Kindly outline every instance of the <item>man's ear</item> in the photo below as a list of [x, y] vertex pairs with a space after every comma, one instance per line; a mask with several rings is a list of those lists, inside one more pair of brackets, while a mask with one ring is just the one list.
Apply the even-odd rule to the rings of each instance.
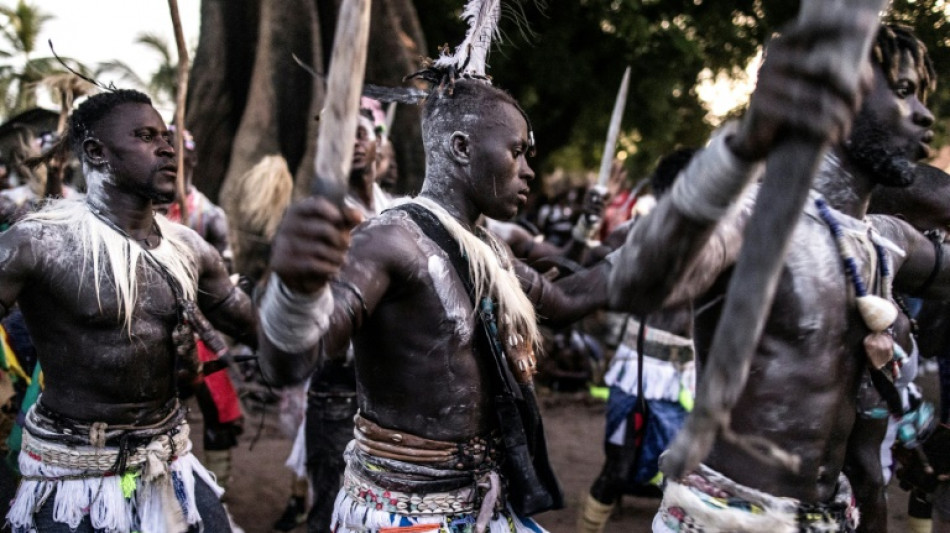
[[92, 165], [99, 165], [104, 162], [104, 156], [103, 151], [104, 147], [101, 141], [93, 137], [88, 137], [83, 141], [82, 150], [85, 157]]
[[471, 142], [468, 134], [456, 130], [451, 136], [450, 141], [449, 152], [454, 160], [460, 164], [467, 165], [470, 161], [470, 154]]

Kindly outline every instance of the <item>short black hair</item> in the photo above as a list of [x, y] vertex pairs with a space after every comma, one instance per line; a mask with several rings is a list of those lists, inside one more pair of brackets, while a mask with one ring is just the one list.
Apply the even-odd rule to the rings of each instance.
[[[436, 137], [441, 138], [443, 133], [448, 134], [462, 126], [469, 126], [462, 120], [467, 116], [483, 120], [490, 109], [499, 104], [510, 104], [525, 118], [530, 137], [529, 142], [533, 142], [533, 134], [530, 120], [514, 97], [504, 90], [497, 88], [482, 80], [466, 78], [455, 80], [451, 88], [435, 88], [422, 104], [422, 122], [424, 142], [429, 138], [424, 132], [441, 128], [447, 131], [439, 131]], [[444, 115], [450, 117], [450, 121], [439, 121], [433, 119]]]
[[696, 148], [683, 147], [677, 149], [661, 158], [649, 179], [653, 194], [658, 198], [664, 195], [672, 186], [678, 176], [698, 151]]
[[893, 23], [880, 25], [872, 51], [872, 60], [879, 65], [891, 85], [896, 84], [902, 53], [909, 52], [914, 61], [916, 70], [920, 81], [917, 96], [922, 102], [926, 102], [927, 96], [935, 90], [937, 78], [935, 69], [926, 47], [914, 34], [910, 27]]
[[51, 147], [39, 156], [29, 159], [24, 163], [32, 169], [41, 164], [47, 164], [56, 157], [68, 155], [68, 149], [72, 149], [77, 158], [82, 162], [82, 147], [83, 143], [89, 135], [94, 133], [95, 126], [112, 112], [119, 105], [130, 103], [152, 105], [151, 99], [144, 93], [130, 89], [115, 89], [93, 95], [88, 98], [74, 110], [69, 119], [65, 134]]
[[94, 132], [96, 126], [119, 105], [130, 103], [152, 105], [151, 99], [144, 93], [130, 89], [118, 89], [97, 94], [90, 97], [77, 107], [70, 117], [68, 128], [69, 141], [77, 155], [81, 159], [81, 147], [87, 136]]

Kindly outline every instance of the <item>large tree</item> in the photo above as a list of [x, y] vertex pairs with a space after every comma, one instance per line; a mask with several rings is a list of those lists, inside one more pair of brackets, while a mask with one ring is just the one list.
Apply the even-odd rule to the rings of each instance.
[[[236, 197], [237, 181], [267, 155], [280, 155], [285, 159], [300, 192], [306, 191], [312, 175], [318, 129], [316, 120], [323, 105], [325, 91], [323, 74], [329, 60], [339, 0], [202, 0], [199, 42], [190, 79], [186, 124], [196, 137], [198, 156], [195, 184], [213, 199], [220, 200], [238, 228], [237, 238], [244, 238], [241, 207], [245, 199]], [[367, 82], [392, 86], [400, 84], [403, 75], [414, 70], [418, 56], [426, 49], [412, 0], [377, 0], [373, 2], [370, 45], [366, 76]], [[397, 111], [394, 138], [405, 176], [421, 175], [424, 163], [419, 142], [418, 110], [406, 107]], [[316, 78], [295, 63], [294, 55], [317, 72]]]
[[[700, 145], [712, 129], [695, 87], [701, 71], [731, 74], [744, 69], [766, 40], [797, 12], [798, 2], [751, 0], [581, 0], [551, 2], [522, 2], [532, 35], [525, 38], [511, 19], [501, 21], [507, 41], [490, 55], [490, 72], [497, 85], [512, 92], [524, 106], [538, 135], [539, 157], [534, 164], [542, 173], [558, 166], [577, 170], [597, 167], [614, 98], [624, 67], [632, 65], [633, 75], [620, 144], [632, 156], [627, 160], [633, 177], [643, 176], [658, 157], [679, 145]], [[284, 153], [301, 186], [306, 181], [314, 143], [317, 125], [311, 121], [322, 98], [322, 88], [290, 60], [290, 49], [322, 73], [328, 57], [338, 0], [286, 0], [276, 11], [267, 6], [276, 0], [203, 0], [202, 35], [192, 78], [191, 118], [203, 117], [203, 124], [193, 124], [202, 145], [202, 186], [215, 197], [222, 181], [238, 175], [264, 152]], [[392, 86], [417, 68], [417, 57], [436, 55], [424, 42], [458, 44], [466, 28], [458, 19], [464, 0], [376, 0], [373, 4], [373, 23], [367, 81]], [[891, 18], [913, 25], [929, 47], [941, 74], [950, 55], [946, 35], [947, 15], [943, 0], [894, 0]], [[397, 115], [396, 137], [404, 175], [403, 190], [416, 190], [423, 175], [416, 112], [403, 105]], [[950, 105], [950, 79], [944, 80], [931, 102], [939, 118]], [[942, 119], [937, 133], [947, 129]], [[267, 29], [281, 28], [277, 35]]]

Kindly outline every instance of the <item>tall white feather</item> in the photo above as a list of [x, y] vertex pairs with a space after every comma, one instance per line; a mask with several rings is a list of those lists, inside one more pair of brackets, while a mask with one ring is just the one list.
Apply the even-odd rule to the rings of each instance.
[[460, 74], [481, 77], [486, 76], [487, 58], [493, 40], [500, 37], [498, 25], [501, 12], [501, 0], [469, 0], [461, 16], [469, 25], [469, 29], [463, 42], [455, 49], [455, 53], [450, 55], [444, 50], [434, 66], [441, 68], [447, 68], [452, 66], [461, 69], [464, 64], [464, 69]]

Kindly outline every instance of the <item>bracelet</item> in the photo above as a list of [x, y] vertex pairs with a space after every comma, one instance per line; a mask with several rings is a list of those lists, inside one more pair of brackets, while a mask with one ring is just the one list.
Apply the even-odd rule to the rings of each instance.
[[286, 353], [299, 353], [316, 345], [320, 338], [328, 329], [330, 316], [334, 309], [334, 300], [328, 285], [315, 295], [299, 294], [287, 288], [276, 274], [272, 274], [263, 296], [260, 308], [260, 321], [261, 329], [272, 344]]
[[726, 140], [735, 129], [735, 124], [730, 124], [714, 135], [709, 144], [694, 157], [676, 180], [670, 195], [670, 200], [679, 212], [690, 218], [703, 222], [715, 222], [721, 219], [730, 208], [733, 202], [753, 176], [763, 165], [759, 162], [746, 162], [737, 157], [727, 145]]

